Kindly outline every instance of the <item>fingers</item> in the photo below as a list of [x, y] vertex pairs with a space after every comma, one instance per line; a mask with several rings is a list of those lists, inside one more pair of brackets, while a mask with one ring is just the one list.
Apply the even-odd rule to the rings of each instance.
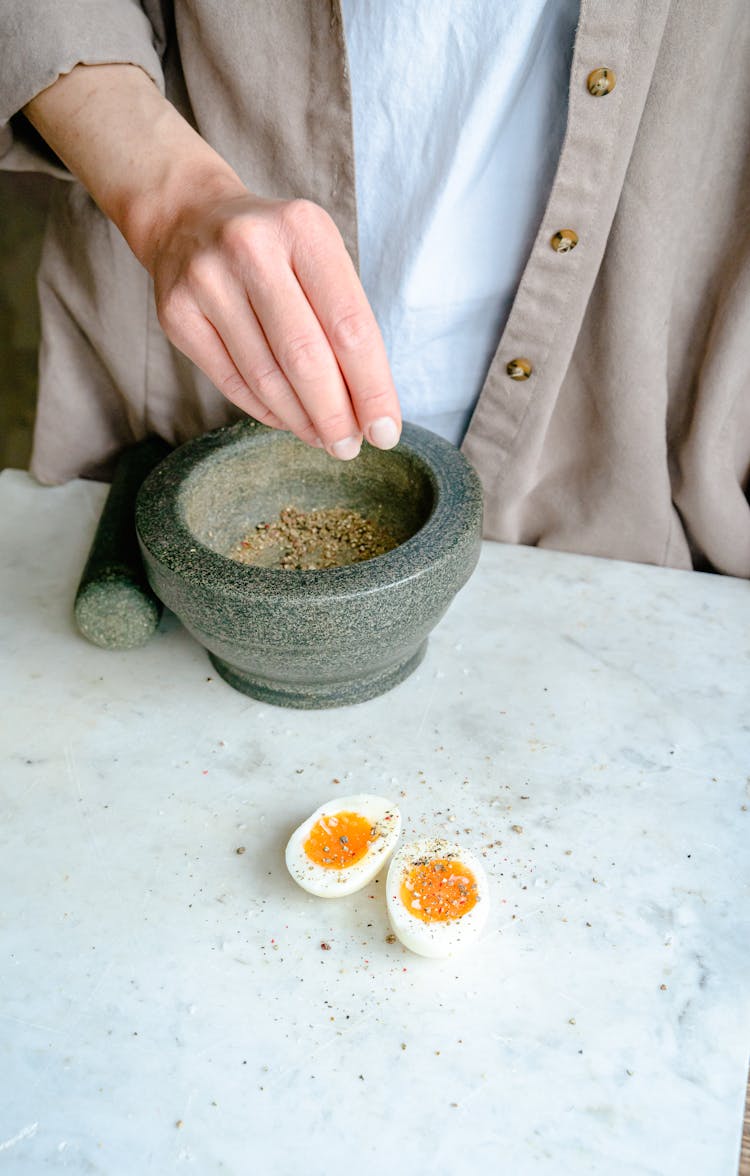
[[309, 443], [315, 444], [317, 439], [311, 422], [307, 418], [300, 433], [278, 415], [251, 389], [243, 378], [215, 328], [199, 310], [184, 310], [181, 316], [160, 312], [163, 327], [173, 341], [209, 378], [225, 397], [255, 419], [272, 428], [289, 429]]
[[382, 338], [342, 239], [330, 217], [317, 206], [306, 201], [279, 203], [248, 197], [210, 212], [207, 230], [183, 233], [165, 254], [163, 272], [154, 273], [160, 322], [171, 339], [205, 372], [228, 399], [265, 424], [290, 430], [309, 444], [322, 445], [334, 456], [346, 460], [358, 455], [364, 435], [373, 445], [386, 449], [398, 443], [402, 420]]
[[267, 340], [245, 291], [231, 282], [228, 287], [217, 280], [203, 296], [201, 309], [219, 337], [235, 370], [251, 393], [286, 428], [308, 443], [317, 444], [321, 435], [305, 407], [305, 403], [285, 374]]
[[328, 342], [288, 266], [274, 265], [270, 297], [261, 286], [257, 267], [247, 293], [239, 283], [216, 271], [196, 288], [199, 307], [221, 343], [232, 366], [227, 383], [219, 387], [236, 402], [236, 390], [245, 399], [248, 393], [288, 429], [310, 444], [323, 444], [333, 456], [350, 460], [360, 452], [362, 438], [343, 380]]
[[382, 448], [390, 448], [397, 443], [401, 428], [401, 414], [382, 337], [350, 257], [338, 232], [322, 211], [304, 202], [294, 202], [287, 213], [287, 219], [292, 218], [295, 230], [291, 238], [292, 264], [298, 280], [323, 329], [344, 379], [360, 429], [371, 443]]
[[[350, 396], [328, 339], [292, 271], [287, 267], [275, 271], [273, 286], [264, 279], [262, 268], [257, 267], [248, 277], [248, 292], [270, 347], [288, 384], [292, 387], [312, 420], [317, 434], [332, 455], [345, 460], [355, 457], [360, 452], [362, 433]], [[276, 401], [266, 400], [277, 412]]]

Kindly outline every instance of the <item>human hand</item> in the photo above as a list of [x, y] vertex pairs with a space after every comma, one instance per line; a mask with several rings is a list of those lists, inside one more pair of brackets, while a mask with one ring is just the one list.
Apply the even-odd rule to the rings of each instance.
[[169, 339], [195, 362], [233, 403], [271, 427], [289, 429], [307, 442], [324, 446], [332, 455], [346, 460], [358, 454], [363, 435], [380, 449], [395, 446], [402, 428], [399, 406], [380, 333], [339, 232], [326, 211], [307, 200], [269, 201], [252, 195], [232, 169], [161, 94], [140, 67], [126, 64], [77, 66], [35, 97], [24, 109], [32, 123], [85, 186], [154, 278], [159, 319]]
[[165, 333], [212, 381], [229, 400], [260, 421], [275, 428], [288, 429], [310, 444], [325, 447], [332, 456], [347, 460], [358, 455], [363, 435], [374, 445], [388, 449], [397, 443], [401, 427], [399, 406], [380, 332], [338, 229], [324, 210], [309, 201], [270, 201], [253, 196], [239, 182], [222, 185], [221, 193], [189, 198], [185, 208], [154, 229], [154, 245], [143, 247], [144, 259], [154, 279], [158, 316]]

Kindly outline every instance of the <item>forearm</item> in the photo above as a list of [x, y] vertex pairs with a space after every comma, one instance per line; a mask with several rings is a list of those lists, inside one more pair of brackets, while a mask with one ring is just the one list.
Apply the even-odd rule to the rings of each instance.
[[189, 200], [191, 190], [203, 201], [213, 191], [218, 199], [245, 191], [234, 170], [200, 137], [137, 65], [119, 64], [91, 66], [79, 65], [34, 98], [24, 109], [24, 113], [73, 174], [79, 178], [103, 212], [117, 225], [140, 262], [152, 271], [154, 251], [166, 225], [172, 222]]

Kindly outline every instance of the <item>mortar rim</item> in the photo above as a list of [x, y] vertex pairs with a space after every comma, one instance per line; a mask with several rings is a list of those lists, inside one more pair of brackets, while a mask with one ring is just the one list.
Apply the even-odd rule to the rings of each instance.
[[397, 450], [405, 450], [418, 460], [431, 483], [434, 499], [432, 510], [418, 531], [393, 550], [364, 561], [335, 568], [306, 570], [266, 568], [242, 564], [208, 547], [188, 528], [179, 500], [191, 474], [220, 453], [226, 461], [232, 453], [259, 443], [274, 444], [274, 438], [289, 438], [291, 434], [273, 430], [249, 418], [196, 437], [174, 450], [152, 471], [139, 491], [136, 507], [136, 530], [143, 552], [188, 584], [229, 597], [277, 596], [290, 600], [360, 597], [405, 583], [429, 572], [463, 551], [468, 536], [481, 532], [482, 494], [480, 479], [466, 457], [450, 442], [422, 427], [405, 421]]

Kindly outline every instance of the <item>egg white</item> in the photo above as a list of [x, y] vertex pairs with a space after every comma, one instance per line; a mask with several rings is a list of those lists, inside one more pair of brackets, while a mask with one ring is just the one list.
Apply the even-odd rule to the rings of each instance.
[[[399, 809], [385, 798], [369, 794], [360, 794], [332, 799], [321, 806], [291, 834], [285, 853], [286, 864], [290, 874], [299, 885], [310, 893], [322, 897], [338, 897], [353, 893], [367, 885], [386, 864], [397, 843], [401, 828], [401, 819]], [[366, 818], [380, 835], [359, 862], [341, 869], [327, 868], [312, 861], [305, 852], [304, 845], [312, 829], [320, 819], [332, 816], [340, 812], [354, 812]]]
[[[386, 881], [386, 896], [388, 915], [392, 930], [404, 946], [420, 955], [433, 958], [445, 958], [459, 953], [478, 939], [486, 923], [490, 905], [488, 881], [482, 865], [472, 852], [459, 845], [440, 838], [421, 838], [403, 845], [392, 858]], [[405, 907], [400, 894], [402, 880], [414, 864], [424, 859], [454, 859], [471, 870], [477, 882], [477, 901], [473, 908], [459, 918], [442, 922], [426, 922], [419, 919]]]

